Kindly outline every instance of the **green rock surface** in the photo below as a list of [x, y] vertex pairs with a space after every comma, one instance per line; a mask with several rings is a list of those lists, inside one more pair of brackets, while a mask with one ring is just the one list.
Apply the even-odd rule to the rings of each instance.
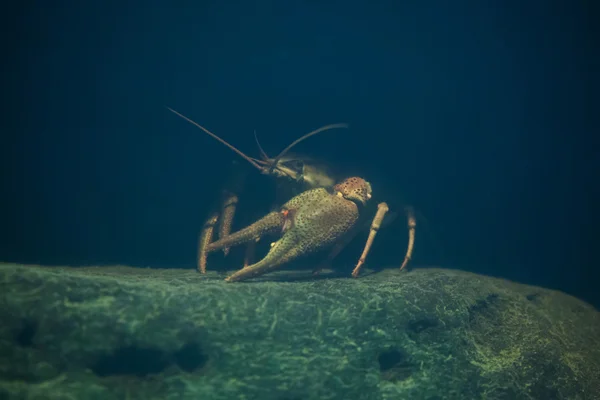
[[260, 399], [265, 400], [350, 399], [597, 399], [600, 392], [600, 314], [591, 306], [566, 294], [466, 272], [429, 268], [406, 273], [393, 269], [355, 279], [327, 274], [315, 279], [309, 273], [284, 271], [243, 283], [224, 283], [224, 276], [213, 272], [203, 276], [192, 270], [150, 269], [123, 267], [47, 267], [0, 264], [0, 399]]

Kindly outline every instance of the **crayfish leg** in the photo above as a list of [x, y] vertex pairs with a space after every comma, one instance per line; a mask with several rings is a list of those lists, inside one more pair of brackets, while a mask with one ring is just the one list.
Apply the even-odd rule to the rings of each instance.
[[198, 246], [197, 263], [197, 267], [200, 273], [206, 273], [207, 255], [207, 246], [211, 243], [215, 227], [219, 218], [219, 214], [217, 212], [213, 212], [209, 217], [204, 224], [203, 228], [199, 237]]
[[[218, 236], [219, 239], [222, 239], [227, 236], [231, 233], [233, 220], [237, 207], [238, 202], [239, 200], [237, 195], [226, 190], [223, 194], [223, 198], [221, 216], [219, 219]], [[223, 250], [225, 256], [227, 256], [229, 252], [230, 248], [228, 247], [224, 247]]]
[[378, 204], [378, 209], [376, 214], [371, 224], [369, 235], [362, 254], [356, 266], [352, 272], [352, 276], [356, 278], [359, 274], [360, 270], [364, 263], [369, 252], [375, 237], [387, 212], [389, 211], [389, 207], [385, 202]]
[[252, 262], [255, 256], [256, 246], [258, 240], [254, 241], [250, 241], [247, 245], [244, 257], [244, 264], [243, 268], [247, 268]]
[[254, 264], [239, 270], [225, 279], [228, 282], [233, 282], [245, 280], [262, 275], [277, 268], [278, 267], [299, 256], [303, 252], [297, 245], [295, 237], [285, 236], [272, 244], [271, 248], [267, 255], [261, 260]]
[[412, 257], [414, 246], [415, 239], [416, 221], [415, 215], [414, 211], [412, 207], [407, 207], [406, 209], [408, 225], [409, 235], [409, 240], [406, 254], [403, 262], [400, 268], [401, 271], [407, 266]]
[[268, 234], [272, 234], [280, 232], [285, 222], [285, 218], [282, 212], [279, 211], [275, 212], [271, 212], [264, 217], [247, 227], [209, 244], [206, 247], [207, 254], [227, 247], [231, 247], [257, 240], [263, 236]]

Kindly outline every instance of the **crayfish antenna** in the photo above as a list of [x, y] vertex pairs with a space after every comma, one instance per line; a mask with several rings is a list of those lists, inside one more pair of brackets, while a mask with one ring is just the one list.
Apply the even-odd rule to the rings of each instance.
[[337, 124], [332, 124], [324, 126], [306, 134], [301, 137], [297, 139], [288, 146], [275, 158], [271, 164], [269, 171], [268, 169], [268, 174], [271, 174], [276, 167], [281, 158], [287, 154], [293, 147], [301, 142], [306, 139], [321, 132], [334, 129], [341, 128], [347, 128], [350, 126], [345, 123], [339, 123]]
[[256, 130], [254, 130], [254, 138], [260, 153], [263, 160], [266, 161], [270, 159], [262, 147], [258, 139], [256, 132]]
[[176, 111], [167, 106], [166, 108], [183, 119], [200, 129], [236, 153], [262, 172], [263, 168], [250, 157], [226, 141], [191, 119]]

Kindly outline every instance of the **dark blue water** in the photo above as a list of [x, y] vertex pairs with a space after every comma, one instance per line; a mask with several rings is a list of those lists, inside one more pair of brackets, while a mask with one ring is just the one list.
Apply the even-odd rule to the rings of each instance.
[[[0, 257], [3, 261], [50, 264], [126, 264], [144, 266], [194, 267], [197, 235], [235, 155], [167, 110], [167, 105], [180, 111], [257, 157], [252, 131], [256, 129], [267, 152], [276, 153], [298, 136], [327, 123], [346, 122], [352, 125], [349, 131], [326, 133], [302, 144], [297, 150], [319, 157], [346, 170], [359, 171], [373, 182], [375, 191], [414, 205], [426, 219], [427, 232], [419, 229], [414, 264], [458, 268], [563, 290], [599, 305], [592, 235], [597, 220], [593, 196], [597, 148], [590, 146], [593, 57], [592, 18], [585, 2], [535, 1], [384, 2], [366, 3], [300, 1], [278, 2], [92, 2], [27, 2], [4, 15], [5, 34], [1, 162], [3, 197]], [[381, 232], [370, 262], [374, 267], [399, 263], [405, 240], [405, 223], [401, 219]], [[252, 206], [267, 208], [271, 193], [264, 177], [252, 176], [265, 197], [249, 196]], [[342, 269], [356, 260], [356, 250], [337, 264]]]

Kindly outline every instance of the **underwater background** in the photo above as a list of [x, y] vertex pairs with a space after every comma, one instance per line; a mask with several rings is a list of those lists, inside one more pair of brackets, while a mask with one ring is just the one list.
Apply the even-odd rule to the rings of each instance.
[[[15, 5], [3, 16], [5, 29], [3, 89], [2, 148], [3, 225], [0, 254], [3, 261], [57, 265], [127, 264], [135, 266], [194, 267], [197, 234], [238, 156], [164, 108], [175, 108], [254, 157], [259, 155], [252, 135], [255, 130], [266, 152], [275, 154], [301, 135], [328, 123], [347, 122], [351, 129], [321, 134], [302, 143], [296, 150], [334, 164], [342, 171], [358, 172], [373, 183], [375, 194], [383, 192], [416, 208], [420, 214], [413, 266], [434, 265], [462, 269], [565, 291], [599, 306], [593, 228], [598, 220], [592, 196], [597, 194], [598, 149], [590, 145], [592, 80], [598, 65], [593, 51], [591, 2], [536, 1], [382, 2], [291, 1], [225, 2], [29, 2]], [[400, 264], [406, 237], [406, 224], [400, 217], [379, 235], [368, 263], [374, 268]], [[268, 179], [251, 170], [255, 196], [241, 197], [253, 218], [268, 210], [274, 190]], [[336, 265], [350, 267], [358, 256], [357, 250]]]
[[[600, 274], [596, 265], [600, 158], [593, 139], [597, 132], [598, 43], [592, 1], [292, 1], [69, 2], [16, 2], [2, 12], [3, 50], [1, 141], [0, 279], [0, 398], [173, 399], [476, 399], [597, 399], [600, 392]], [[254, 134], [271, 157], [297, 138], [328, 123], [348, 123], [350, 128], [323, 132], [299, 144], [293, 151], [327, 163], [342, 178], [359, 175], [372, 183], [373, 202], [387, 201], [391, 212], [375, 241], [359, 280], [349, 278], [366, 240], [366, 232], [358, 236], [332, 263], [333, 275], [303, 276], [326, 256], [318, 253], [248, 284], [223, 282], [226, 272], [241, 268], [244, 248], [210, 255], [207, 275], [195, 272], [199, 231], [229, 185], [240, 186], [236, 231], [270, 211], [281, 195], [275, 182], [208, 135], [171, 112], [169, 107], [194, 120], [253, 157], [261, 157]], [[417, 215], [415, 251], [407, 273], [398, 271], [408, 242], [405, 206], [413, 207]]]

